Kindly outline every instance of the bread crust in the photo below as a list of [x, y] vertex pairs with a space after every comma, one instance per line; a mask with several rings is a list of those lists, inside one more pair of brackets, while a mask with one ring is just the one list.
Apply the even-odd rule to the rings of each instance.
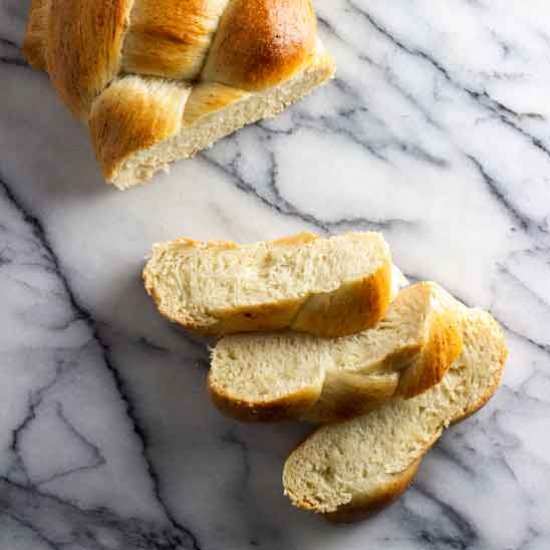
[[324, 517], [332, 523], [350, 523], [362, 520], [367, 519], [391, 505], [412, 483], [423, 459], [424, 455], [422, 455], [400, 474], [392, 477], [383, 485], [379, 487], [373, 492], [355, 496], [348, 504], [342, 506], [335, 512], [326, 513]]
[[289, 79], [309, 62], [314, 55], [316, 44], [316, 19], [310, 0], [231, 0], [221, 20], [201, 78], [208, 81], [218, 82], [246, 90], [258, 91], [275, 85], [279, 82]]
[[151, 146], [175, 135], [180, 131], [184, 105], [190, 91], [185, 85], [150, 79], [146, 81], [140, 77], [134, 76], [118, 80], [106, 89], [94, 102], [89, 122], [90, 134], [98, 162], [107, 180], [115, 180], [122, 163], [138, 150]]
[[391, 281], [392, 263], [389, 255], [376, 271], [361, 279], [344, 284], [333, 292], [313, 295], [304, 302], [297, 315], [290, 325], [291, 329], [320, 336], [331, 337], [354, 333], [377, 324], [387, 311], [391, 295]]
[[202, 69], [220, 18], [229, 0], [152, 0], [135, 0], [129, 29], [125, 40], [123, 56], [123, 67], [126, 72], [151, 75], [174, 79], [194, 80], [198, 78]]
[[242, 422], [277, 422], [296, 418], [300, 416], [312, 406], [318, 398], [321, 389], [305, 388], [297, 391], [291, 395], [267, 402], [251, 402], [244, 400], [237, 400], [227, 394], [213, 382], [210, 373], [207, 380], [207, 387], [210, 397], [217, 408], [225, 414]]
[[34, 69], [46, 70], [46, 59], [47, 37], [49, 10], [49, 0], [32, 0], [22, 50], [24, 55], [28, 62]]
[[399, 384], [396, 394], [406, 398], [410, 398], [422, 393], [439, 382], [462, 351], [463, 343], [462, 333], [460, 329], [460, 315], [458, 310], [449, 308], [435, 315], [431, 324], [428, 341], [420, 356], [413, 365], [403, 371], [400, 377]]
[[120, 70], [122, 45], [127, 28], [133, 0], [90, 1], [86, 0], [50, 0], [48, 27], [47, 67], [51, 80], [67, 107], [79, 118], [86, 119], [93, 101], [115, 77]]

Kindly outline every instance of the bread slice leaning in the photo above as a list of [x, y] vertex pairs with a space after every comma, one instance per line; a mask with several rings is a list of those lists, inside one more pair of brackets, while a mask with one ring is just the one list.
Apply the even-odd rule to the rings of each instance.
[[384, 507], [403, 492], [414, 476], [424, 455], [450, 424], [457, 422], [481, 408], [494, 393], [499, 383], [507, 354], [505, 342], [499, 324], [487, 313], [477, 309], [465, 311], [462, 322], [464, 344], [462, 353], [439, 384], [417, 397], [407, 400], [395, 400], [374, 411], [346, 422], [322, 427], [305, 440], [288, 458], [284, 466], [283, 477], [284, 492], [296, 506], [322, 514], [335, 521], [349, 521], [360, 518]]
[[321, 423], [346, 419], [365, 412], [398, 395], [412, 397], [439, 382], [451, 364], [460, 354], [462, 343], [459, 315], [462, 305], [435, 283], [422, 282], [403, 289], [391, 304], [386, 315], [376, 327], [355, 334], [329, 339], [294, 333], [234, 335], [221, 339], [212, 351], [212, 363], [208, 379], [209, 392], [219, 408], [231, 416], [247, 421], [271, 421], [297, 417]]
[[352, 333], [377, 323], [386, 311], [390, 300], [392, 264], [388, 246], [380, 234], [372, 232], [359, 232], [326, 238], [305, 232], [288, 238], [245, 245], [228, 242], [200, 242], [184, 239], [155, 245], [152, 257], [143, 271], [145, 287], [164, 316], [190, 330], [203, 335], [216, 336], [230, 333], [291, 328], [297, 331], [329, 336]]

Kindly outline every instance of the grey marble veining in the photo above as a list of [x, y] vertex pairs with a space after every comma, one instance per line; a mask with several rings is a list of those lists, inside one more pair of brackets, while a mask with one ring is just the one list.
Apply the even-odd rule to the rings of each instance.
[[[323, 40], [336, 57], [339, 68], [336, 80], [276, 119], [247, 128], [143, 187], [123, 194], [103, 185], [84, 130], [62, 107], [45, 76], [27, 67], [20, 53], [28, 0], [0, 0], [0, 404], [0, 550], [337, 549], [414, 549], [547, 550], [550, 546], [550, 100], [550, 6], [543, 0], [492, 2], [484, 0], [337, 0], [316, 3]], [[411, 279], [436, 279], [468, 304], [488, 307], [506, 328], [511, 353], [501, 390], [480, 414], [449, 430], [423, 464], [412, 488], [391, 508], [366, 523], [336, 528], [319, 518], [292, 509], [281, 493], [282, 460], [310, 428], [302, 425], [249, 426], [223, 418], [210, 403], [204, 388], [208, 357], [206, 344], [181, 332], [159, 317], [141, 287], [140, 270], [153, 242], [182, 235], [254, 241], [308, 229], [325, 234], [370, 227], [382, 231], [391, 244], [396, 262]]]

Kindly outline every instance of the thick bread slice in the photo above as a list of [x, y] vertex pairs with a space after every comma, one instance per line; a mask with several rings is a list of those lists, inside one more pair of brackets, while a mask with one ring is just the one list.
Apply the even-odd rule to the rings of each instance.
[[376, 324], [385, 313], [390, 300], [392, 263], [388, 246], [379, 233], [351, 233], [324, 239], [305, 231], [298, 235], [278, 240], [242, 245], [230, 242], [200, 242], [184, 239], [155, 245], [152, 257], [143, 271], [145, 287], [156, 303], [161, 314], [188, 329], [203, 335], [221, 335], [230, 333], [291, 328], [298, 331], [324, 335], [348, 334]]
[[284, 491], [295, 506], [328, 515], [328, 519], [347, 521], [367, 515], [385, 506], [402, 493], [414, 476], [423, 456], [451, 423], [457, 422], [481, 408], [494, 393], [499, 383], [507, 354], [504, 338], [498, 323], [487, 312], [474, 309], [465, 311], [462, 322], [464, 345], [462, 353], [440, 383], [421, 395], [409, 400], [395, 400], [377, 410], [343, 423], [322, 427], [303, 442], [289, 457], [284, 465], [283, 478]]
[[221, 410], [238, 419], [252, 421], [274, 421], [298, 416], [313, 422], [331, 422], [359, 415], [398, 395], [411, 397], [438, 383], [461, 350], [460, 310], [463, 306], [435, 283], [423, 282], [406, 288], [399, 293], [383, 319], [376, 327], [354, 334], [332, 339], [319, 338], [295, 333], [240, 335], [229, 336], [219, 341], [212, 353], [212, 364], [208, 379], [209, 391], [214, 401]]

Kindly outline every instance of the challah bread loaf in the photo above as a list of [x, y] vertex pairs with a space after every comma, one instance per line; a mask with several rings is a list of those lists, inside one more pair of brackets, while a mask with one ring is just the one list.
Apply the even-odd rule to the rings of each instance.
[[244, 125], [276, 114], [333, 76], [335, 68], [332, 58], [326, 53], [317, 36], [316, 18], [309, 0], [110, 0], [33, 0], [23, 51], [32, 66], [46, 70], [63, 101], [71, 111], [89, 126], [94, 149], [105, 178], [122, 189], [144, 182], [176, 159], [191, 156]]
[[462, 322], [464, 346], [461, 355], [453, 364], [441, 382], [421, 395], [408, 400], [396, 399], [376, 410], [343, 423], [323, 426], [306, 439], [289, 457], [284, 465], [283, 482], [285, 493], [297, 507], [324, 514], [335, 521], [351, 521], [383, 508], [404, 491], [414, 476], [424, 455], [450, 424], [457, 422], [481, 408], [494, 393], [499, 383], [507, 353], [503, 335], [496, 321], [487, 312], [474, 309], [465, 311]]
[[212, 362], [208, 380], [209, 391], [214, 401], [221, 410], [232, 416], [245, 421], [270, 421], [298, 417], [315, 422], [332, 422], [359, 415], [396, 396], [412, 397], [439, 382], [461, 350], [460, 310], [464, 307], [436, 284], [424, 282], [413, 285], [401, 291], [390, 306], [386, 315], [376, 327], [354, 334], [331, 339], [319, 338], [297, 333], [235, 335], [222, 338], [212, 350]]
[[386, 311], [390, 300], [392, 264], [388, 247], [380, 233], [360, 232], [325, 238], [305, 232], [285, 239], [242, 245], [230, 242], [200, 242], [184, 239], [155, 245], [152, 257], [143, 271], [145, 287], [156, 303], [161, 314], [188, 329], [203, 335], [217, 336], [230, 333], [291, 328], [297, 331], [329, 336], [352, 333], [377, 323]]

